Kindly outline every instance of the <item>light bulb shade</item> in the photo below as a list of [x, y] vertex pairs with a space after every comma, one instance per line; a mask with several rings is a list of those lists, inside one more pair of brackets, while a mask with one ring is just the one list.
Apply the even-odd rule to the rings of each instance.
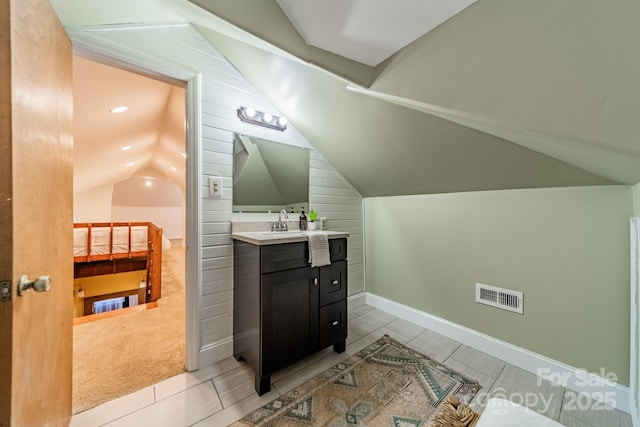
[[237, 111], [238, 116], [241, 121], [281, 131], [285, 131], [287, 124], [287, 119], [283, 117], [270, 114], [272, 113], [258, 111], [250, 107], [240, 107]]

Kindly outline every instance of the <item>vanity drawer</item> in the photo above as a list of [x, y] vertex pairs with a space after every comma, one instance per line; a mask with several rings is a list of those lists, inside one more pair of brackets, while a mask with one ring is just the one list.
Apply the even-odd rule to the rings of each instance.
[[261, 269], [262, 273], [267, 273], [292, 269], [309, 266], [308, 257], [308, 242], [295, 242], [287, 243], [261, 246]]
[[[287, 243], [261, 246], [261, 269], [262, 273], [267, 273], [309, 266], [308, 242], [295, 242], [291, 243]], [[331, 262], [345, 260], [347, 255], [347, 238], [339, 238], [337, 239], [329, 239], [329, 249]]]
[[341, 261], [336, 261], [327, 266], [321, 267], [320, 272], [320, 306], [324, 306], [346, 298], [347, 294], [347, 263], [345, 259]]
[[347, 257], [347, 238], [337, 238], [335, 239], [329, 239], [329, 244], [330, 260], [332, 261], [345, 260]]
[[347, 300], [343, 300], [321, 308], [320, 309], [319, 319], [320, 329], [319, 334], [320, 348], [324, 348], [331, 345], [338, 343], [345, 340], [347, 336]]

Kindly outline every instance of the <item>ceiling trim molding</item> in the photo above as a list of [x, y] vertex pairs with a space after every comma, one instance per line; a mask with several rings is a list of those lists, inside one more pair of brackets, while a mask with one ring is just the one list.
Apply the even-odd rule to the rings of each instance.
[[371, 90], [348, 83], [347, 90], [372, 97], [429, 114], [471, 128], [484, 132], [580, 168], [618, 183], [633, 185], [640, 182], [640, 158], [624, 153], [603, 149], [587, 142], [574, 140], [513, 127], [508, 123], [415, 100]]
[[165, 28], [182, 28], [190, 26], [189, 21], [183, 21], [179, 22], [169, 22], [147, 23], [114, 24], [108, 24], [84, 26], [67, 26], [65, 28], [68, 33], [77, 33], [100, 32], [110, 31], [129, 30], [137, 30]]
[[78, 27], [67, 30], [72, 41], [74, 53], [90, 59], [116, 66], [156, 78], [163, 81], [182, 86], [200, 72], [196, 70], [185, 66], [176, 66], [176, 64], [131, 48], [127, 46], [99, 37], [100, 32], [121, 31], [143, 27], [136, 25], [131, 27], [125, 26], [112, 26], [108, 29], [98, 30], [94, 27]]

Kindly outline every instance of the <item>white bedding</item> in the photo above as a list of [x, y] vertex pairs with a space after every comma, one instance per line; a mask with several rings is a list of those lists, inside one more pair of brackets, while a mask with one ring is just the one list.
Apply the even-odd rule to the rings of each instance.
[[[111, 227], [91, 227], [91, 251], [90, 255], [102, 255], [111, 253], [116, 254], [125, 253], [129, 253], [129, 227], [125, 226], [113, 227], [113, 248], [110, 252], [110, 239]], [[148, 226], [131, 226], [131, 252], [147, 251], [148, 247]], [[74, 228], [74, 256], [87, 256], [87, 244], [88, 228]]]

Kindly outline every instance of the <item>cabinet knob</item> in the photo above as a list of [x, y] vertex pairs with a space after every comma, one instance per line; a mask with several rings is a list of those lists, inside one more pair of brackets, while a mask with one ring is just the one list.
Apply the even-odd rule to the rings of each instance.
[[333, 280], [332, 283], [334, 285], [338, 285], [339, 283], [339, 281], [337, 280]]
[[332, 325], [335, 326], [337, 326], [339, 323], [337, 320], [335, 321], [333, 321]]
[[313, 281], [313, 283], [316, 287], [318, 284], [318, 278], [314, 278]]

